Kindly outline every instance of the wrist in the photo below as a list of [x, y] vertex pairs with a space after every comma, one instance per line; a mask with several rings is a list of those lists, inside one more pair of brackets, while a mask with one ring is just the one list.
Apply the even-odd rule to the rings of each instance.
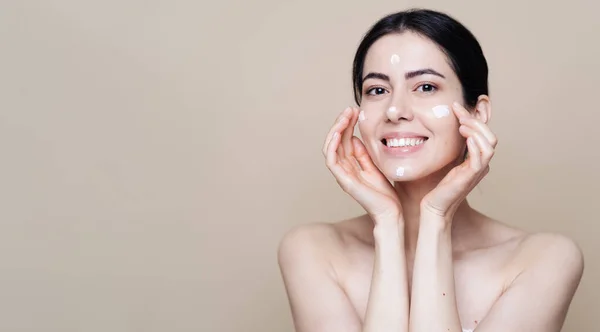
[[398, 213], [390, 213], [388, 214], [387, 214], [372, 216], [371, 217], [375, 225], [382, 225], [385, 227], [393, 225], [402, 225], [404, 224], [404, 220], [402, 214]]
[[421, 213], [419, 226], [422, 228], [432, 229], [442, 231], [451, 228], [453, 218], [449, 216], [442, 216], [437, 214], [431, 213]]
[[453, 218], [455, 210], [451, 208], [447, 210], [445, 208], [444, 210], [432, 207], [431, 205], [425, 204], [421, 204], [420, 208], [420, 212], [421, 220], [431, 220], [435, 222], [451, 222]]
[[394, 246], [398, 245], [403, 237], [404, 226], [399, 224], [393, 220], [390, 219], [374, 225], [373, 232], [374, 241], [376, 247], [383, 248], [397, 248]]
[[374, 223], [374, 227], [373, 231], [376, 238], [384, 237], [388, 234], [397, 234], [398, 230], [402, 229], [404, 228], [404, 224], [403, 220], [400, 215], [388, 215], [384, 216], [371, 217]]

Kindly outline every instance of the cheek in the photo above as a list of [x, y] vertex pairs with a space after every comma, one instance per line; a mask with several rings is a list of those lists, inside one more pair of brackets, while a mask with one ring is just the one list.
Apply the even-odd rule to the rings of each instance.
[[437, 136], [441, 135], [445, 136], [451, 132], [455, 132], [458, 133], [458, 120], [448, 105], [441, 104], [432, 106], [421, 107], [418, 112], [420, 119], [424, 126]]
[[360, 110], [359, 116], [358, 123], [357, 121], [357, 126], [360, 136], [364, 139], [369, 139], [372, 135], [371, 133], [372, 129], [366, 116], [364, 112]]
[[421, 116], [428, 121], [435, 123], [440, 121], [443, 122], [448, 123], [452, 118], [456, 118], [453, 113], [449, 105], [445, 104], [431, 104], [427, 105], [418, 106], [418, 111]]
[[376, 119], [369, 117], [368, 111], [363, 113], [359, 113], [359, 119], [357, 125], [358, 131], [366, 148], [369, 153], [373, 153], [376, 148], [375, 142], [377, 141], [375, 135]]
[[377, 118], [373, 113], [373, 112], [365, 108], [361, 108], [359, 112], [358, 117], [357, 125], [360, 130], [361, 134], [366, 136], [366, 137], [370, 136], [371, 132], [374, 128], [377, 122]]
[[422, 122], [428, 130], [432, 132], [436, 140], [441, 145], [452, 150], [458, 149], [463, 142], [462, 135], [458, 132], [459, 124], [458, 120], [448, 105], [437, 105], [425, 109], [420, 112]]
[[448, 153], [453, 155], [456, 154], [463, 149], [466, 143], [466, 139], [459, 133], [458, 126], [457, 122], [451, 122], [446, 124], [443, 128], [439, 128], [436, 135], [440, 142], [442, 150]]
[[359, 123], [362, 122], [364, 122], [366, 119], [365, 111], [364, 110], [360, 110], [358, 118]]
[[447, 105], [436, 105], [438, 106], [434, 106], [431, 110], [432, 115], [437, 119], [440, 119], [445, 118], [450, 116], [450, 107]]

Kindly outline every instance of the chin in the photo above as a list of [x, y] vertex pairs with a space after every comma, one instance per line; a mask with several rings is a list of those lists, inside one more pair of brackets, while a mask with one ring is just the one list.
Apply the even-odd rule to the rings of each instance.
[[394, 176], [387, 178], [393, 183], [400, 182], [398, 183], [409, 182], [414, 182], [423, 178], [424, 178], [424, 176], [412, 175], [408, 176], [400, 176], [402, 177]]
[[409, 182], [416, 181], [430, 177], [439, 177], [441, 178], [446, 175], [449, 170], [455, 166], [455, 161], [445, 162], [441, 160], [399, 159], [388, 159], [386, 160], [381, 160], [378, 166], [385, 177], [392, 182]]
[[424, 168], [416, 163], [412, 162], [408, 160], [386, 160], [379, 168], [386, 178], [394, 182], [401, 182], [414, 181], [422, 178], [428, 175], [427, 173], [423, 172]]

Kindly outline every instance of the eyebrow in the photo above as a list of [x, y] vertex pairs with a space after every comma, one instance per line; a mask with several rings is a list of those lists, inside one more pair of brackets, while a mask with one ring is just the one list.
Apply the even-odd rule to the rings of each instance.
[[[421, 69], [413, 71], [405, 72], [405, 79], [408, 80], [418, 76], [425, 75], [430, 74], [428, 75], [433, 75], [438, 76], [445, 79], [445, 76], [438, 72], [430, 68], [424, 68], [426, 69]], [[374, 72], [370, 72], [363, 78], [363, 82], [370, 78], [374, 79], [378, 79], [390, 82], [390, 79], [388, 75], [381, 73]]]

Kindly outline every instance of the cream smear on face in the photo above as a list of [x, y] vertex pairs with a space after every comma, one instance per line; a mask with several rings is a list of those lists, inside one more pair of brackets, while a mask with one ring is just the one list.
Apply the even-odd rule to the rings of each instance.
[[393, 54], [391, 57], [390, 61], [392, 65], [395, 65], [399, 63], [400, 62], [400, 58], [397, 54]]
[[395, 114], [397, 112], [397, 108], [393, 106], [391, 107], [387, 110], [388, 115], [391, 114]]
[[401, 166], [396, 169], [396, 176], [398, 177], [400, 177], [404, 176], [405, 170], [405, 168]]
[[363, 110], [362, 109], [359, 113], [358, 121], [359, 119], [359, 121], [363, 121], [367, 119], [366, 118], [365, 114]]
[[434, 107], [433, 106], [432, 111], [435, 117], [439, 119], [440, 118], [446, 117], [450, 115], [450, 110], [448, 105], [438, 105]]

